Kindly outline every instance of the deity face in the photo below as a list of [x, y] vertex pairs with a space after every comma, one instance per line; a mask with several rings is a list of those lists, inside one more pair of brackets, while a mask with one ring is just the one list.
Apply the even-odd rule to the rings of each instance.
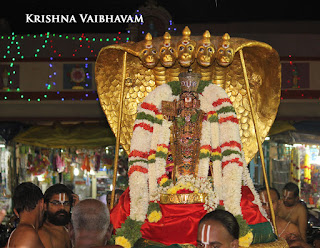
[[155, 67], [159, 60], [157, 52], [157, 50], [151, 45], [152, 46], [148, 46], [140, 52], [139, 57], [141, 60], [144, 66], [148, 68], [152, 68]]
[[211, 66], [215, 58], [215, 51], [213, 46], [212, 45], [208, 46], [202, 44], [198, 47], [197, 54], [197, 62], [202, 66], [206, 67]]
[[196, 95], [195, 97], [195, 93], [191, 92], [185, 92], [181, 94], [180, 99], [180, 100], [184, 102], [183, 103], [184, 108], [197, 108], [198, 106], [198, 101]]
[[215, 247], [222, 248], [237, 248], [239, 245], [238, 240], [233, 238], [227, 230], [219, 221], [215, 221], [211, 220], [212, 221], [206, 221], [200, 224], [198, 229], [197, 240], [197, 248], [217, 248]]
[[172, 67], [176, 60], [176, 52], [174, 48], [168, 44], [163, 44], [165, 45], [160, 48], [160, 55], [159, 53], [160, 59], [161, 64], [165, 67]]
[[217, 56], [217, 63], [221, 66], [226, 67], [230, 65], [233, 61], [234, 55], [234, 50], [228, 45], [222, 44], [222, 46], [218, 49]]
[[178, 60], [181, 66], [185, 67], [189, 67], [194, 62], [195, 58], [195, 42], [193, 41], [184, 40], [180, 42], [179, 41], [178, 48], [178, 52], [177, 50], [178, 56]]

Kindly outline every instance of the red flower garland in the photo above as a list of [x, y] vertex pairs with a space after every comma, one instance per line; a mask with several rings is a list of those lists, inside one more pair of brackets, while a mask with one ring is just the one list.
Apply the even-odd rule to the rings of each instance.
[[140, 124], [135, 124], [133, 129], [134, 131], [137, 127], [141, 127], [145, 130], [151, 132], [149, 133], [153, 133], [153, 127], [146, 123], [138, 123]]
[[145, 109], [152, 111], [156, 114], [156, 115], [161, 114], [161, 113], [155, 105], [150, 103], [144, 102], [141, 104], [141, 106], [144, 110]]
[[221, 98], [216, 101], [212, 103], [213, 107], [216, 107], [220, 105], [225, 102], [227, 102], [231, 104], [232, 104], [231, 100], [228, 98]]
[[141, 166], [136, 165], [132, 165], [132, 167], [131, 165], [128, 172], [128, 176], [131, 176], [132, 173], [136, 171], [138, 171], [145, 174], [148, 173], [148, 169]]
[[162, 176], [157, 179], [157, 183], [160, 184], [161, 180], [164, 178], [168, 178], [169, 179], [167, 175], [165, 174], [162, 175]]
[[134, 150], [130, 152], [129, 157], [139, 157], [147, 159], [149, 155], [149, 152], [143, 152], [136, 150]]
[[233, 116], [228, 116], [230, 117], [227, 117], [219, 119], [219, 124], [229, 121], [233, 122], [237, 124], [239, 123], [239, 122], [238, 118]]

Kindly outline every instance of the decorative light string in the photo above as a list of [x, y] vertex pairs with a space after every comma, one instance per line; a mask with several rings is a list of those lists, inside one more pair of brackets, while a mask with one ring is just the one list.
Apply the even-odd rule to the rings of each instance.
[[[17, 35], [13, 33], [10, 35], [4, 35], [0, 36], [0, 42], [2, 49], [0, 47], [0, 60], [5, 64], [9, 65], [2, 77], [8, 79], [8, 87], [5, 87], [6, 91], [11, 93], [15, 92], [19, 93], [19, 97], [6, 94], [0, 98], [0, 100], [13, 100], [40, 101], [44, 99], [53, 99], [58, 100], [52, 94], [42, 93], [40, 95], [30, 94], [20, 92], [20, 88], [13, 89], [10, 85], [13, 85], [12, 75], [16, 74], [16, 70], [14, 68], [15, 62], [21, 62], [27, 59], [31, 59], [36, 62], [45, 59], [49, 59], [48, 66], [48, 78], [44, 84], [46, 90], [51, 91], [56, 84], [57, 70], [56, 65], [54, 61], [58, 59], [68, 59], [72, 58], [76, 61], [79, 61], [79, 52], [80, 49], [85, 56], [80, 58], [80, 60], [84, 59], [85, 67], [87, 69], [89, 65], [89, 61], [92, 61], [92, 58], [96, 57], [101, 48], [107, 45], [123, 42], [127, 42], [130, 40], [129, 36], [130, 32], [122, 34], [121, 31], [113, 35], [85, 35], [84, 33], [72, 35], [66, 34], [52, 34], [48, 32], [44, 34], [37, 34]], [[90, 93], [86, 93], [79, 96], [79, 94], [74, 97], [60, 95], [60, 99], [61, 101], [68, 100], [98, 100], [96, 92], [95, 90]], [[69, 42], [77, 44], [75, 49], [71, 51], [71, 56], [67, 56], [67, 52], [58, 51], [58, 41], [65, 40]], [[92, 77], [91, 73], [86, 72], [86, 79], [91, 79]], [[59, 96], [59, 91], [55, 93]], [[84, 86], [88, 87], [87, 82]]]
[[[52, 34], [48, 32], [44, 34], [34, 34], [18, 35], [14, 33], [0, 36], [0, 60], [7, 70], [4, 74], [2, 71], [2, 78], [7, 78], [8, 85], [5, 90], [0, 91], [0, 100], [22, 100], [31, 101], [52, 100], [57, 98], [45, 92], [40, 95], [32, 94], [31, 95], [21, 91], [19, 87], [14, 88], [14, 76], [17, 72], [15, 67], [19, 62], [28, 61], [38, 62], [39, 61], [48, 61], [48, 77], [44, 85], [44, 89], [49, 92], [55, 90], [57, 74], [56, 61], [69, 61], [79, 63], [79, 60], [84, 62], [86, 68], [95, 60], [101, 48], [108, 45], [126, 42], [130, 41], [130, 30], [124, 33], [119, 32], [115, 34], [62, 34]], [[289, 59], [289, 63], [292, 67], [292, 74], [295, 78], [297, 83], [296, 89], [292, 90], [283, 89], [281, 99], [316, 99], [320, 100], [318, 90], [306, 90], [300, 89], [301, 79], [292, 55], [288, 55]], [[61, 101], [70, 100], [82, 100], [93, 99], [97, 100], [97, 95], [94, 90], [93, 93], [88, 93], [72, 97], [69, 95], [65, 96], [59, 92], [55, 92]], [[61, 41], [72, 47], [71, 49], [62, 50], [58, 50]], [[169, 24], [170, 31], [175, 30], [173, 23], [170, 19]], [[86, 71], [86, 79], [91, 79], [93, 75]], [[15, 92], [18, 93], [20, 97], [15, 96], [11, 98], [10, 94]], [[290, 79], [287, 83], [291, 83]], [[94, 93], [94, 99], [92, 96]]]

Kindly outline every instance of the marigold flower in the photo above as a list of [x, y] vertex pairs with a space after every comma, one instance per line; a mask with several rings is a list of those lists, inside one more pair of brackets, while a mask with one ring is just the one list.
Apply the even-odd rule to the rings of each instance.
[[131, 248], [132, 246], [130, 242], [123, 236], [118, 236], [120, 237], [116, 237], [115, 242], [116, 245], [119, 245], [124, 247], [125, 248]]
[[239, 238], [239, 246], [244, 247], [249, 247], [251, 244], [253, 240], [253, 234], [250, 230], [245, 236]]
[[152, 223], [157, 223], [162, 217], [162, 213], [159, 211], [152, 211], [148, 216], [148, 218], [147, 216], [149, 222]]

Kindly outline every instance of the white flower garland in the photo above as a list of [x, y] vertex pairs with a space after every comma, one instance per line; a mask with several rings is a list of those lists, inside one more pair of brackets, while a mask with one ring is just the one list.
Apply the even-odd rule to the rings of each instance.
[[[153, 164], [154, 168], [154, 173], [149, 173], [149, 179], [151, 183], [152, 181], [152, 186], [149, 182], [150, 192], [150, 200], [155, 202], [158, 198], [156, 193], [156, 189], [158, 185], [157, 183], [157, 179], [166, 173], [166, 159], [156, 156], [155, 157], [155, 163]], [[160, 129], [159, 135], [157, 136], [158, 142], [158, 144], [163, 144], [167, 146], [169, 145], [170, 139], [170, 125], [171, 127], [172, 123], [166, 120], [163, 120], [162, 126]]]
[[242, 168], [236, 164], [228, 164], [223, 170], [223, 180], [222, 178], [223, 189], [224, 205], [226, 209], [234, 215], [242, 215], [241, 207], [240, 205], [241, 199], [242, 193], [241, 195]]
[[[150, 197], [150, 201], [155, 201], [155, 200], [154, 196], [156, 195], [157, 187], [158, 187], [156, 174], [157, 175], [160, 173], [156, 171], [158, 169], [155, 163], [156, 162], [150, 163], [149, 161], [149, 169], [148, 173], [149, 179], [149, 187]], [[153, 136], [151, 142], [150, 150], [156, 151], [159, 137], [160, 132], [161, 128], [161, 125], [157, 123], [155, 123], [153, 127]], [[148, 160], [153, 159], [155, 160], [155, 154], [151, 156], [153, 157], [151, 158], [150, 158], [150, 154]]]
[[[130, 177], [129, 185], [130, 189], [130, 198], [131, 202], [130, 207], [130, 218], [134, 220], [140, 221], [144, 222], [148, 208], [149, 202], [148, 183], [147, 183], [148, 178], [148, 174], [138, 173], [140, 172], [134, 171]], [[139, 205], [139, 208], [134, 207]]]
[[[211, 140], [211, 126], [209, 121], [203, 121], [202, 124], [202, 131], [200, 141], [200, 147], [210, 144]], [[198, 172], [197, 176], [200, 178], [207, 178], [208, 174], [210, 161], [210, 157], [206, 157], [199, 160], [198, 168]]]

